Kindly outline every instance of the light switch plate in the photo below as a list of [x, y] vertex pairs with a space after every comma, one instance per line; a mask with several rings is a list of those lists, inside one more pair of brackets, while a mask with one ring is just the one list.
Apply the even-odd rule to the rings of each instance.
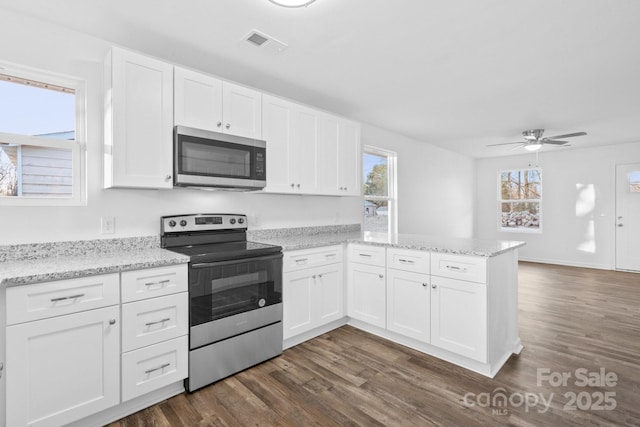
[[101, 234], [114, 234], [115, 232], [115, 217], [111, 216], [102, 216], [101, 219]]

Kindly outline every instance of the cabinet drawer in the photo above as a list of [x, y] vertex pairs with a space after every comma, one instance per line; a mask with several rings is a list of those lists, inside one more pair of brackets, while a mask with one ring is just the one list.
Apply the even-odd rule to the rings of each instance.
[[99, 275], [67, 280], [63, 280], [27, 285], [8, 287], [6, 291], [7, 321], [8, 325], [36, 320], [119, 304], [120, 300], [119, 289], [119, 274]]
[[318, 248], [295, 251], [285, 252], [283, 263], [283, 272], [294, 271], [319, 266], [327, 265], [342, 262], [343, 258], [343, 249], [341, 245], [335, 246]]
[[121, 273], [122, 302], [129, 302], [159, 296], [167, 295], [175, 293], [188, 291], [188, 269], [187, 264], [169, 266], [130, 271]]
[[122, 402], [126, 401], [181, 380], [188, 376], [188, 336], [182, 336], [175, 339], [122, 354]]
[[349, 261], [359, 263], [385, 267], [385, 248], [376, 246], [366, 245], [359, 245], [351, 244], [349, 247]]
[[480, 283], [486, 283], [486, 258], [480, 257], [457, 255], [438, 253], [431, 253], [431, 275], [451, 278]]
[[391, 268], [401, 270], [425, 274], [429, 274], [430, 264], [429, 266], [430, 256], [429, 252], [391, 248], [388, 248], [386, 257], [387, 263], [387, 268]]
[[122, 351], [125, 352], [188, 334], [188, 293], [182, 293], [134, 302], [122, 305]]

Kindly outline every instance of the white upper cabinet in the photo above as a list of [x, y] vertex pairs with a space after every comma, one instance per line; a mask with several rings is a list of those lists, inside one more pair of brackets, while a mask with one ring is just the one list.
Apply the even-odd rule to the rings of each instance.
[[105, 122], [104, 187], [170, 188], [174, 185], [172, 179], [173, 79], [173, 65], [135, 53], [113, 47], [105, 62]]
[[322, 189], [325, 194], [356, 196], [361, 194], [360, 175], [360, 160], [361, 156], [360, 145], [360, 124], [332, 115], [324, 114], [322, 124], [322, 139], [320, 159], [321, 181]]
[[228, 82], [208, 75], [179, 67], [175, 67], [175, 109], [174, 116], [175, 124], [206, 130], [222, 132], [257, 139], [262, 138], [262, 94], [255, 90]]
[[174, 73], [174, 94], [175, 98], [174, 117], [175, 125], [179, 125], [206, 130], [223, 132], [222, 91], [222, 80], [200, 73], [175, 66]]
[[316, 111], [289, 101], [268, 95], [264, 95], [263, 102], [264, 121], [263, 126], [263, 137], [266, 141], [267, 153], [267, 192], [306, 194], [319, 194], [318, 175], [318, 147], [320, 136], [320, 113]]
[[305, 194], [334, 195], [360, 195], [360, 129], [359, 124], [333, 115], [269, 95], [263, 95], [263, 137], [267, 142], [267, 192]]
[[223, 120], [224, 132], [241, 136], [258, 139], [262, 138], [262, 94], [258, 91], [224, 81], [223, 84]]

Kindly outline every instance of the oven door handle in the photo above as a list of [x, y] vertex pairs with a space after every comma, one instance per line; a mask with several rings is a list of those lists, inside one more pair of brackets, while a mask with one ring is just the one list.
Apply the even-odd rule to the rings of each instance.
[[281, 253], [257, 257], [250, 257], [238, 259], [231, 260], [219, 261], [207, 263], [193, 263], [189, 265], [193, 269], [198, 269], [216, 267], [227, 265], [242, 264], [242, 263], [260, 261], [266, 261], [278, 259], [283, 259], [283, 254]]

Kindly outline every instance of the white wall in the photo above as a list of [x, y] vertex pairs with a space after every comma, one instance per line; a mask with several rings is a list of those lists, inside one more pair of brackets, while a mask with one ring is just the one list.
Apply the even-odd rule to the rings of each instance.
[[529, 164], [536, 166], [534, 154], [477, 160], [477, 192], [478, 196], [476, 234], [480, 238], [508, 240], [521, 240], [527, 243], [519, 252], [521, 259], [549, 263], [608, 269], [614, 268], [615, 224], [615, 164], [640, 162], [640, 142], [606, 147], [565, 150], [559, 149], [539, 153], [539, 165], [542, 171], [543, 188], [542, 205], [542, 234], [515, 232], [502, 232], [498, 230], [498, 173], [504, 170], [526, 168]]
[[473, 237], [475, 190], [475, 162], [473, 158], [461, 155], [372, 126], [367, 125], [362, 128], [362, 143], [396, 152], [398, 156], [397, 177], [398, 197], [398, 232], [455, 237]]
[[[102, 189], [103, 100], [102, 93], [102, 62], [110, 46], [107, 42], [3, 10], [0, 16], [0, 39], [8, 42], [0, 44], [0, 60], [85, 79], [87, 83], [87, 205], [75, 207], [14, 207], [0, 206], [0, 245], [65, 240], [157, 235], [159, 231], [159, 217], [163, 215], [190, 213], [238, 212], [250, 215], [251, 228], [276, 228], [311, 225], [351, 224], [362, 222], [362, 200], [354, 197], [322, 197], [216, 192], [185, 189], [161, 191], [148, 190]], [[400, 215], [400, 231], [464, 236], [472, 234], [472, 195], [474, 190], [470, 178], [473, 160], [369, 126], [363, 125], [364, 142], [395, 150], [399, 153]], [[116, 217], [116, 234], [100, 235], [100, 219], [103, 215]], [[460, 175], [450, 169], [459, 167]]]

